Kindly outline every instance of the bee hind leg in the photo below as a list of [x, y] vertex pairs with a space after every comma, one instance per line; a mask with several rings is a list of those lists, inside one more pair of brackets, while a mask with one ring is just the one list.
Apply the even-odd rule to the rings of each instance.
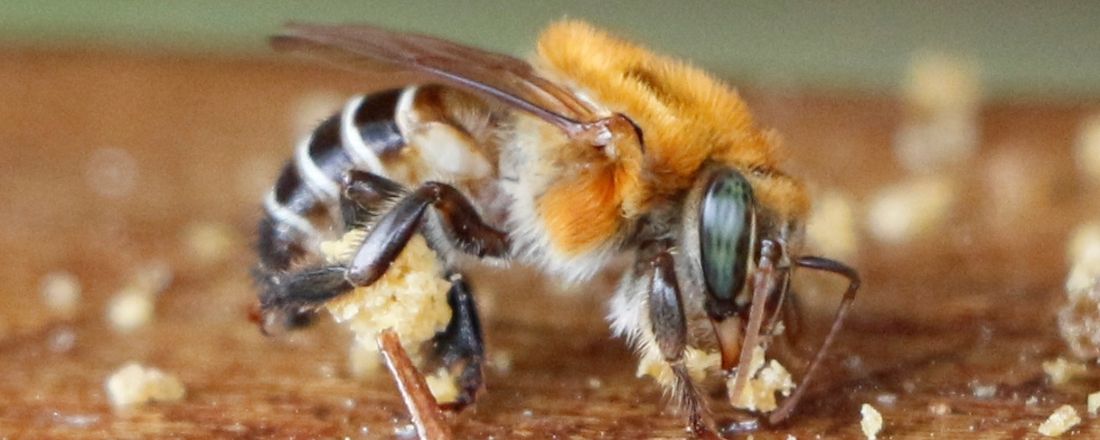
[[452, 311], [452, 317], [446, 328], [432, 339], [432, 347], [436, 360], [454, 376], [457, 382], [459, 393], [454, 401], [443, 406], [448, 409], [460, 410], [474, 402], [478, 393], [482, 388], [483, 382], [484, 346], [480, 320], [477, 313], [475, 300], [470, 287], [460, 274], [455, 274], [450, 277], [452, 286], [448, 292], [448, 304]]
[[428, 208], [434, 209], [446, 234], [459, 250], [480, 257], [490, 256], [503, 257], [508, 253], [509, 242], [506, 234], [484, 223], [474, 207], [459, 190], [449, 185], [436, 182], [427, 182], [400, 200], [388, 211], [380, 216], [372, 231], [368, 235], [352, 259], [347, 269], [346, 279], [356, 286], [369, 285], [381, 277], [407, 244], [419, 227]]
[[687, 345], [687, 327], [672, 255], [666, 250], [658, 253], [650, 260], [651, 264], [648, 291], [649, 318], [657, 347], [672, 370], [675, 383], [673, 391], [682, 408], [687, 412], [691, 430], [700, 438], [719, 439], [710, 426], [710, 420], [704, 399], [688, 372], [683, 356]]
[[263, 285], [260, 295], [260, 307], [263, 312], [261, 330], [269, 334], [274, 330], [299, 327], [309, 323], [310, 311], [328, 300], [348, 292], [354, 288], [345, 278], [346, 269], [341, 266], [325, 266], [299, 271], [267, 275], [262, 281]]
[[303, 327], [312, 323], [312, 316], [308, 313], [285, 309], [274, 315], [263, 304], [266, 298], [270, 299], [275, 291], [279, 290], [278, 282], [283, 278], [293, 262], [306, 254], [311, 242], [317, 239], [316, 231], [310, 226], [299, 224], [297, 216], [284, 207], [272, 207], [276, 204], [270, 203], [264, 216], [259, 225], [256, 247], [260, 262], [252, 269], [253, 278], [260, 290], [259, 310], [263, 312], [256, 314], [255, 318], [265, 332], [270, 328], [280, 327], [285, 329]]
[[[313, 316], [310, 311], [322, 303], [352, 290], [355, 286], [348, 282], [345, 276], [348, 268], [341, 266], [326, 266], [303, 269], [288, 270], [292, 259], [305, 253], [302, 233], [290, 227], [274, 221], [269, 215], [261, 224], [259, 246], [261, 262], [253, 272], [260, 287], [260, 312], [258, 319], [264, 332], [302, 327], [311, 323]], [[358, 170], [350, 170], [343, 175], [341, 196], [339, 202], [342, 219], [345, 225], [362, 225], [379, 215], [380, 208], [387, 201], [405, 194], [405, 190], [399, 183], [375, 174]]]
[[342, 184], [341, 211], [345, 225], [355, 225], [366, 224], [374, 217], [380, 214], [379, 209], [389, 200], [399, 197], [405, 193], [405, 188], [399, 183], [373, 173], [359, 170], [351, 170], [344, 174]]
[[[445, 233], [457, 249], [481, 257], [487, 256], [504, 257], [510, 247], [506, 235], [483, 222], [473, 205], [455, 187], [441, 183], [429, 182], [408, 193], [398, 184], [378, 175], [354, 170], [344, 176], [345, 216], [351, 215], [359, 220], [371, 219], [374, 226], [342, 275], [348, 287], [369, 285], [382, 276], [419, 228], [428, 209], [433, 208]], [[455, 376], [459, 390], [457, 399], [445, 407], [457, 410], [473, 403], [483, 383], [484, 346], [480, 322], [471, 288], [461, 274], [455, 273], [448, 276], [452, 285], [448, 293], [448, 304], [452, 312], [452, 317], [446, 328], [434, 336], [431, 342], [435, 361]], [[381, 202], [403, 194], [402, 198], [383, 213], [375, 213]]]
[[[333, 266], [300, 270], [292, 267], [292, 263], [310, 253], [309, 249], [321, 240], [321, 235], [299, 215], [269, 199], [265, 206], [266, 214], [260, 223], [257, 245], [260, 262], [253, 271], [253, 275], [260, 288], [259, 309], [256, 318], [264, 332], [303, 327], [313, 322], [311, 309], [329, 299], [351, 290], [350, 284], [342, 282], [345, 269]], [[352, 170], [344, 174], [339, 205], [344, 225], [359, 225], [370, 221], [383, 203], [404, 193], [404, 188], [396, 182], [364, 171]]]

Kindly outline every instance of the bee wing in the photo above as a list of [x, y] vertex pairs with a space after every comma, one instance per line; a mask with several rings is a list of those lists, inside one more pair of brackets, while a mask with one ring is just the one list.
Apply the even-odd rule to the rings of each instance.
[[560, 128], [571, 136], [582, 133], [591, 126], [585, 123], [598, 119], [593, 109], [579, 99], [571, 92], [538, 74], [531, 65], [517, 58], [489, 52], [424, 35], [397, 32], [367, 25], [333, 25], [289, 24], [282, 33], [272, 38], [272, 44], [277, 50], [312, 54], [352, 69], [386, 75], [388, 81], [421, 82], [441, 83], [495, 99], [540, 118]]

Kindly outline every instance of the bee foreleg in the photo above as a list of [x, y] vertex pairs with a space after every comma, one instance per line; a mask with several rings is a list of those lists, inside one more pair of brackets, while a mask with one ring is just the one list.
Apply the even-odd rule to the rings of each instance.
[[471, 203], [455, 187], [437, 182], [427, 182], [406, 196], [381, 217], [352, 259], [347, 271], [347, 280], [357, 286], [369, 285], [382, 276], [420, 226], [424, 215], [429, 207], [434, 208], [445, 231], [459, 249], [477, 256], [505, 256], [509, 247], [507, 235], [484, 223]]
[[445, 330], [437, 334], [432, 341], [434, 353], [438, 360], [455, 375], [460, 390], [457, 400], [445, 406], [458, 410], [473, 402], [483, 383], [484, 346], [480, 322], [476, 308], [475, 299], [469, 286], [460, 274], [455, 274], [450, 277], [452, 285], [448, 293], [448, 304], [452, 311], [452, 316]]
[[680, 393], [676, 397], [688, 414], [692, 431], [697, 435], [704, 438], [718, 438], [710, 428], [705, 401], [691, 378], [684, 363], [684, 354], [687, 342], [687, 328], [681, 296], [675, 273], [673, 257], [666, 250], [658, 253], [650, 260], [651, 268], [650, 282], [648, 288], [648, 302], [649, 318], [656, 343], [664, 359], [669, 365], [674, 373], [676, 384], [673, 388], [675, 393]]

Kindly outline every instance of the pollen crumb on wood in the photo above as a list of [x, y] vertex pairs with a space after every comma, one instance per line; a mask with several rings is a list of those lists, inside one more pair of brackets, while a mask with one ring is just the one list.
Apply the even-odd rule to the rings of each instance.
[[75, 316], [78, 310], [81, 297], [81, 286], [76, 276], [66, 271], [54, 271], [42, 277], [40, 292], [43, 301], [52, 314], [63, 319], [70, 319]]
[[459, 394], [459, 390], [457, 384], [456, 379], [448, 370], [441, 368], [434, 373], [425, 376], [426, 384], [438, 403], [449, 403], [457, 401]]
[[86, 155], [87, 159], [84, 164], [84, 178], [87, 188], [97, 195], [105, 199], [118, 200], [130, 197], [138, 187], [138, 183], [141, 179], [141, 171], [138, 162], [133, 155], [130, 149], [110, 146], [96, 149]]
[[967, 58], [940, 53], [918, 53], [911, 60], [905, 86], [906, 117], [896, 135], [894, 145], [899, 162], [911, 171], [924, 172], [934, 171], [961, 164], [972, 158], [977, 150], [980, 134], [978, 119], [979, 104], [982, 93], [978, 65]]
[[503, 375], [510, 374], [513, 363], [512, 352], [505, 350], [495, 350], [490, 356], [489, 363], [496, 373]]
[[1072, 232], [1067, 248], [1067, 256], [1072, 266], [1066, 282], [1066, 289], [1071, 295], [1082, 292], [1090, 286], [1096, 278], [1100, 277], [1100, 222], [1092, 222], [1080, 225]]
[[375, 344], [365, 344], [361, 343], [357, 340], [353, 340], [350, 345], [348, 355], [348, 369], [351, 376], [357, 378], [364, 378], [372, 376], [378, 372], [382, 366], [379, 360], [380, 355]]
[[936, 402], [929, 405], [928, 408], [931, 413], [938, 416], [944, 416], [950, 414], [953, 410], [951, 406], [948, 403], [940, 401], [942, 402]]
[[882, 393], [877, 395], [875, 399], [877, 403], [886, 406], [892, 407], [897, 403], [898, 399], [898, 395], [894, 393]]
[[985, 384], [978, 382], [972, 382], [970, 385], [972, 394], [975, 398], [982, 399], [990, 399], [996, 396], [998, 389], [998, 384]]
[[174, 276], [171, 268], [167, 262], [160, 260], [154, 260], [138, 267], [132, 274], [126, 286], [154, 294], [158, 294], [168, 288], [172, 281]]
[[868, 404], [862, 404], [860, 411], [861, 417], [860, 427], [865, 437], [869, 440], [876, 440], [878, 435], [883, 428], [884, 422], [882, 416], [874, 407]]
[[1049, 217], [1049, 204], [1062, 195], [1065, 171], [1057, 166], [1056, 156], [1045, 153], [1046, 149], [1036, 145], [1008, 140], [1003, 142], [984, 156], [980, 166], [974, 167], [975, 175], [980, 177], [983, 194], [979, 206], [988, 211], [983, 215], [989, 224], [1001, 228], [1006, 236], [1011, 236], [1023, 226], [1044, 221]]
[[1087, 409], [1090, 416], [1096, 416], [1100, 410], [1100, 391], [1095, 392], [1091, 393], [1087, 396]]
[[1052, 360], [1042, 362], [1042, 368], [1049, 378], [1052, 384], [1056, 385], [1060, 385], [1068, 383], [1086, 373], [1087, 367], [1081, 362], [1070, 361], [1061, 357]]
[[151, 321], [154, 313], [154, 300], [148, 293], [132, 289], [126, 289], [111, 298], [108, 308], [108, 319], [112, 328], [120, 332], [129, 332], [146, 325]]
[[910, 180], [883, 188], [872, 198], [867, 215], [867, 226], [874, 237], [880, 241], [893, 244], [898, 244], [908, 242], [921, 235], [942, 227], [946, 222], [956, 201], [956, 190], [954, 182], [947, 178], [936, 176], [929, 176]]
[[[777, 394], [788, 397], [795, 387], [792, 376], [777, 360], [766, 360], [764, 348], [757, 346], [753, 352], [753, 357], [747, 369], [749, 378], [739, 396], [729, 396], [730, 404], [735, 408], [766, 412], [774, 410], [778, 407]], [[691, 379], [697, 383], [704, 381], [709, 375], [720, 373], [721, 356], [718, 352], [699, 349], [695, 347], [689, 347], [685, 350], [683, 363]], [[638, 366], [637, 376], [651, 376], [662, 386], [666, 388], [675, 385], [675, 376], [668, 363], [663, 360], [657, 352], [644, 352]], [[736, 379], [736, 374], [725, 379], [727, 387], [731, 389]]]
[[218, 222], [206, 221], [192, 223], [185, 228], [182, 234], [182, 240], [189, 257], [200, 264], [211, 264], [223, 261], [229, 256], [231, 252], [240, 242], [239, 235], [230, 225]]
[[830, 190], [823, 192], [815, 199], [806, 228], [806, 233], [808, 241], [816, 250], [825, 255], [845, 261], [850, 261], [854, 259], [859, 249], [859, 232], [854, 204], [851, 197], [841, 192]]
[[1067, 298], [1058, 315], [1059, 328], [1063, 339], [1076, 357], [1085, 360], [1092, 360], [1100, 358], [1100, 223], [1088, 223], [1078, 227], [1072, 235], [1068, 245], [1067, 254], [1071, 267], [1065, 286]]
[[151, 322], [154, 316], [156, 296], [163, 291], [170, 285], [173, 276], [171, 270], [165, 262], [154, 262], [138, 268], [124, 287], [113, 296], [108, 303], [107, 318], [111, 328], [120, 333], [126, 333], [142, 327]]
[[[708, 373], [720, 371], [720, 353], [707, 351], [692, 347], [687, 347], [684, 353], [684, 364], [692, 380], [697, 382], [704, 380]], [[667, 387], [673, 385], [675, 376], [668, 364], [660, 357], [659, 353], [644, 353], [636, 373], [638, 377], [649, 376], [653, 378], [661, 385]]]
[[[749, 379], [739, 396], [731, 396], [730, 403], [735, 408], [765, 412], [775, 410], [778, 406], [777, 393], [783, 396], [789, 396], [795, 387], [792, 377], [786, 369], [775, 360], [766, 360], [764, 349], [758, 346], [753, 351], [752, 359], [748, 367]], [[733, 375], [727, 382], [727, 387], [733, 388], [737, 375]]]
[[147, 367], [132, 362], [127, 364], [110, 376], [105, 385], [110, 402], [114, 407], [119, 408], [144, 404], [150, 402], [170, 402], [182, 400], [185, 395], [185, 389], [182, 383], [173, 376], [155, 368]]
[[1069, 405], [1063, 405], [1053, 412], [1038, 428], [1038, 432], [1045, 436], [1052, 437], [1056, 437], [1060, 436], [1080, 423], [1081, 419], [1075, 409]]

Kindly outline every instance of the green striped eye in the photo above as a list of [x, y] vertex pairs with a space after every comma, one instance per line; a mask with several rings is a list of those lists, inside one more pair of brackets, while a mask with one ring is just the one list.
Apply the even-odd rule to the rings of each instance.
[[707, 307], [711, 315], [728, 316], [739, 309], [735, 299], [745, 286], [748, 269], [752, 263], [753, 242], [755, 238], [754, 223], [754, 201], [752, 189], [748, 181], [739, 173], [729, 168], [715, 174], [708, 185], [700, 206], [700, 249], [702, 268], [708, 296]]

